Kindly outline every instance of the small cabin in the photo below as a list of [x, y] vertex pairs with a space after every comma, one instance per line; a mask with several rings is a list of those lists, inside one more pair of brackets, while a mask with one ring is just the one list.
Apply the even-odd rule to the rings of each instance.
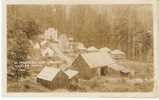
[[76, 58], [72, 64], [73, 68], [74, 69], [78, 71], [79, 71], [79, 77], [85, 79], [89, 79], [95, 76], [119, 76], [121, 72], [122, 73], [125, 73], [123, 74], [127, 73], [125, 67], [116, 63], [114, 59], [107, 53], [103, 52], [93, 52], [89, 53], [85, 53], [81, 54]]
[[44, 67], [41, 72], [37, 75], [37, 82], [41, 84], [46, 87], [53, 89], [62, 88], [67, 88], [69, 86], [70, 82], [71, 82], [76, 79], [75, 77], [78, 73], [78, 71], [73, 70], [69, 69], [65, 69], [65, 70], [58, 68], [48, 67]]
[[55, 89], [59, 88], [63, 88], [67, 87], [68, 83], [68, 77], [62, 70], [55, 68], [49, 67], [45, 67], [37, 76], [37, 82], [48, 88]]

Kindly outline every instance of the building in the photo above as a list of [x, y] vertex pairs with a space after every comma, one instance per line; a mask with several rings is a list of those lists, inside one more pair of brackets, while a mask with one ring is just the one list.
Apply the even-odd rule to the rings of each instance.
[[49, 88], [54, 89], [59, 88], [63, 88], [67, 86], [68, 82], [68, 77], [64, 72], [59, 69], [51, 67], [45, 67], [37, 76], [37, 82], [38, 82], [43, 85]]
[[69, 85], [71, 81], [78, 73], [77, 71], [69, 69], [63, 70], [59, 68], [49, 67], [44, 67], [41, 72], [37, 75], [37, 82], [41, 84], [46, 87], [53, 89], [62, 88], [67, 88]]
[[113, 58], [116, 59], [125, 59], [126, 57], [125, 53], [122, 51], [117, 49], [115, 50], [114, 50], [110, 52]]
[[106, 47], [102, 47], [104, 48], [100, 48], [99, 51], [101, 52], [105, 52], [110, 53], [111, 51], [112, 50]]
[[[103, 76], [108, 75], [112, 73], [113, 73], [112, 75], [118, 74], [117, 75], [117, 77], [120, 73], [121, 72], [125, 73], [127, 70], [123, 66], [116, 64], [116, 63], [108, 53], [102, 52], [92, 52], [90, 53], [85, 53], [81, 54], [76, 58], [72, 64], [73, 68], [74, 69], [78, 71], [79, 71], [79, 76], [80, 78], [89, 79], [95, 76]], [[108, 72], [110, 71], [115, 71], [113, 72]]]
[[64, 54], [63, 49], [60, 48], [58, 43], [53, 42], [46, 40], [45, 40], [40, 43], [41, 47], [41, 54], [42, 56], [48, 58], [46, 57], [58, 59], [63, 61], [67, 63], [71, 63], [72, 62], [70, 58]]

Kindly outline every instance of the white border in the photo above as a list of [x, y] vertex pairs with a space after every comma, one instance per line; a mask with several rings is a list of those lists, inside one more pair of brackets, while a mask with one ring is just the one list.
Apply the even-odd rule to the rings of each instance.
[[[158, 69], [156, 65], [159, 65], [157, 54], [159, 54], [159, 51], [157, 51], [157, 36], [158, 38], [157, 29], [156, 12], [156, 2], [158, 1], [152, 0], [3, 0], [3, 12], [4, 10], [3, 17], [3, 21], [2, 32], [5, 33], [5, 34], [2, 34], [2, 41], [3, 45], [2, 50], [3, 54], [2, 59], [4, 59], [3, 64], [3, 71], [2, 76], [3, 74], [2, 80], [3, 88], [3, 96], [22, 96], [28, 97], [28, 96], [52, 97], [52, 96], [57, 97], [95, 97], [156, 97], [157, 95], [157, 83], [159, 83], [157, 80], [157, 73], [159, 73], [157, 69]], [[6, 63], [7, 59], [6, 57], [7, 51], [6, 46], [7, 42], [6, 41], [7, 39], [3, 37], [6, 37], [6, 6], [9, 4], [71, 4], [75, 5], [80, 4], [109, 4], [107, 5], [114, 4], [152, 4], [153, 6], [153, 21], [154, 43], [154, 53], [155, 69], [154, 67], [155, 73], [154, 71], [155, 77], [155, 87], [153, 92], [145, 92], [147, 93], [141, 92], [122, 92], [124, 93], [118, 92], [107, 92], [101, 93], [97, 92], [85, 93], [79, 93], [75, 92], [71, 93], [61, 93], [53, 92], [43, 93], [45, 92], [39, 93], [22, 92], [20, 93], [7, 93], [6, 87], [7, 83], [6, 78], [6, 68], [7, 64]]]
[[155, 0], [5, 0], [7, 4], [150, 4]]

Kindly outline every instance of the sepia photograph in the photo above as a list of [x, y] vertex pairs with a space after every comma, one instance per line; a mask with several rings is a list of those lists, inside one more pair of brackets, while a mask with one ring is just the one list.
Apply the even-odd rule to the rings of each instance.
[[152, 5], [147, 4], [143, 5], [131, 5], [126, 5], [7, 5], [7, 92], [149, 92], [153, 91], [154, 86], [153, 55], [153, 12]]
[[[158, 26], [154, 22], [154, 20], [159, 21], [159, 17], [154, 17], [154, 5], [150, 3], [144, 3], [134, 4], [130, 3], [124, 4], [104, 4], [100, 3], [88, 4], [90, 3], [82, 4], [55, 3], [37, 4], [32, 3], [26, 4], [15, 4], [10, 3], [5, 5], [6, 7], [5, 15], [6, 19], [6, 43], [6, 65], [3, 73], [6, 77], [4, 76], [6, 93], [42, 93], [40, 94], [49, 93], [53, 94], [64, 93], [93, 93], [105, 94], [110, 93], [154, 93], [156, 90], [156, 65], [155, 52], [156, 54], [154, 41], [156, 38], [156, 30]], [[156, 6], [156, 12], [159, 7], [159, 6]]]

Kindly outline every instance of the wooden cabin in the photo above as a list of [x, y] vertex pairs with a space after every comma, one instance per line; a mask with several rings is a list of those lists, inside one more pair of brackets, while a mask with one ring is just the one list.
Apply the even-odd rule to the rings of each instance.
[[103, 52], [92, 52], [90, 53], [85, 53], [81, 54], [76, 58], [72, 64], [73, 68], [74, 69], [80, 72], [78, 73], [80, 74], [78, 74], [80, 78], [89, 79], [95, 76], [104, 76], [113, 74], [111, 75], [115, 76], [113, 75], [119, 76], [120, 72], [123, 72], [123, 74], [125, 69], [127, 69], [121, 65], [117, 64], [116, 63], [114, 59], [107, 53]]
[[72, 81], [75, 80], [75, 77], [78, 73], [78, 71], [73, 70], [69, 69], [63, 70], [59, 68], [48, 67], [44, 67], [42, 71], [37, 75], [37, 82], [41, 84], [46, 87], [53, 89], [62, 88], [67, 88]]

